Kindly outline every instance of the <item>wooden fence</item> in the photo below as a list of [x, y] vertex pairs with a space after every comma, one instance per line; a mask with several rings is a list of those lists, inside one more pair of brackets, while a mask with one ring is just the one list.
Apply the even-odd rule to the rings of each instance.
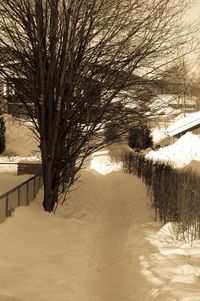
[[152, 203], [152, 206], [155, 210], [155, 218], [160, 220], [164, 225], [168, 222], [174, 222], [177, 227], [177, 240], [178, 237], [187, 241], [188, 237], [192, 241], [195, 239], [200, 239], [200, 174], [189, 168], [175, 169], [170, 165], [163, 162], [155, 162], [146, 158], [141, 152], [141, 154], [133, 152], [127, 152], [123, 158], [123, 168], [127, 173], [134, 174], [141, 178], [147, 187], [147, 191]]
[[41, 162], [19, 162], [17, 165], [17, 173], [18, 175], [27, 174], [35, 174], [35, 175], [43, 173], [42, 172], [42, 167]]
[[42, 166], [41, 162], [37, 162], [37, 161], [35, 162], [1, 162], [0, 165], [0, 172], [9, 173], [16, 173], [17, 175], [30, 174], [37, 175], [42, 173]]
[[11, 216], [16, 207], [21, 206], [26, 206], [30, 204], [36, 197], [37, 194], [43, 183], [41, 174], [39, 174], [32, 177], [26, 181], [10, 190], [0, 196], [0, 223], [2, 223], [7, 217]]

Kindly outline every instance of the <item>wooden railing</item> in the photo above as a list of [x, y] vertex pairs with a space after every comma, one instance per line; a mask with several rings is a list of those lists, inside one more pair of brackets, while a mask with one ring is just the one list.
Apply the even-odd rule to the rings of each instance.
[[16, 207], [21, 206], [26, 206], [30, 204], [36, 197], [37, 194], [43, 183], [41, 174], [39, 174], [32, 177], [26, 181], [10, 190], [0, 196], [0, 223], [2, 223], [7, 217], [11, 216]]

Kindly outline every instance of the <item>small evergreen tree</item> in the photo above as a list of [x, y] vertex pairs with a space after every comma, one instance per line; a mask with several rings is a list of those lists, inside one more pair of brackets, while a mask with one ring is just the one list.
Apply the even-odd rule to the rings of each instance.
[[5, 126], [5, 123], [4, 118], [2, 114], [0, 114], [0, 154], [4, 152], [5, 148], [5, 128], [6, 130]]
[[152, 146], [153, 144], [153, 140], [149, 129], [147, 125], [146, 124], [144, 125], [140, 125], [142, 126], [132, 128], [129, 130], [128, 143], [130, 147], [136, 150], [142, 150]]

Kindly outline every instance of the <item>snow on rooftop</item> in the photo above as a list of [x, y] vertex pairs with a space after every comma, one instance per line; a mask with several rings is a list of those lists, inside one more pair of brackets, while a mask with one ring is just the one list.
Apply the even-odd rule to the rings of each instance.
[[193, 160], [195, 160], [200, 161], [200, 136], [194, 134], [190, 132], [188, 132], [180, 138], [173, 144], [155, 151], [150, 151], [146, 156], [146, 158], [154, 160], [155, 161], [159, 160], [157, 161], [167, 162], [178, 168], [181, 168], [187, 165]]
[[152, 113], [152, 114], [159, 115], [164, 115], [171, 116], [176, 115], [181, 113], [181, 109], [179, 108], [180, 106], [185, 107], [189, 106], [189, 108], [194, 107], [196, 103], [196, 97], [184, 97], [179, 95], [167, 94], [160, 94], [153, 98], [150, 104], [150, 109]]
[[194, 112], [196, 113], [192, 113], [188, 114], [184, 117], [176, 121], [167, 128], [166, 132], [169, 136], [173, 136], [185, 131], [198, 125], [200, 125], [200, 112]]

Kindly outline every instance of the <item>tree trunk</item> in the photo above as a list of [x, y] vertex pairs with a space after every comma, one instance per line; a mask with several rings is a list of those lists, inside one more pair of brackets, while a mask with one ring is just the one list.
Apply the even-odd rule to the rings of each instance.
[[60, 172], [58, 167], [57, 166], [59, 161], [58, 152], [54, 159], [53, 159], [46, 154], [50, 151], [46, 151], [46, 147], [42, 146], [44, 147], [43, 152], [42, 168], [43, 172], [44, 192], [43, 206], [46, 212], [52, 212], [54, 209], [55, 205], [58, 201], [59, 187], [59, 174]]
[[49, 212], [53, 212], [55, 205], [58, 201], [58, 187], [56, 182], [55, 184], [54, 175], [48, 171], [48, 174], [47, 172], [45, 177], [44, 175], [44, 193], [43, 206], [45, 211]]

